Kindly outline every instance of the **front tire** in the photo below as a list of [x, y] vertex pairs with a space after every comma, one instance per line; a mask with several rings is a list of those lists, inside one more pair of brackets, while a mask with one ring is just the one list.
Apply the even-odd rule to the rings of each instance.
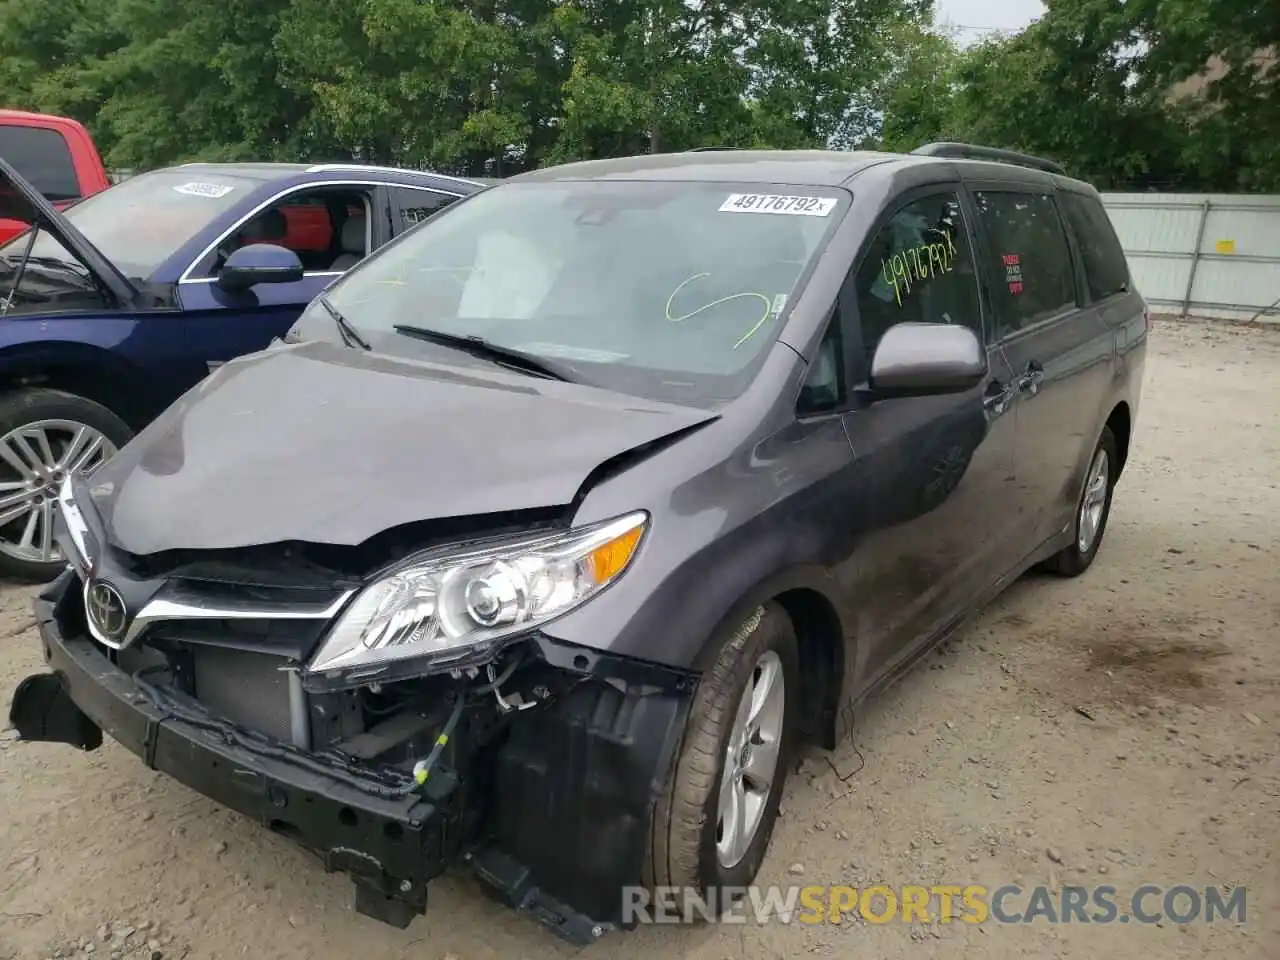
[[22, 390], [0, 396], [0, 575], [28, 582], [46, 583], [62, 570], [66, 562], [52, 542], [52, 528], [58, 486], [69, 471], [91, 473], [131, 439], [132, 431], [120, 417], [96, 402], [62, 391], [41, 388]]
[[754, 880], [766, 852], [776, 820], [793, 745], [799, 706], [798, 641], [791, 621], [778, 605], [768, 602], [743, 623], [730, 626], [716, 639], [715, 660], [698, 687], [667, 782], [652, 818], [644, 882], [652, 890], [667, 887], [695, 896], [719, 915], [731, 906], [722, 890], [746, 887]]
[[1106, 529], [1119, 467], [1118, 448], [1114, 435], [1109, 427], [1104, 427], [1090, 462], [1076, 511], [1072, 543], [1044, 563], [1046, 571], [1065, 577], [1079, 576], [1091, 566], [1101, 545]]

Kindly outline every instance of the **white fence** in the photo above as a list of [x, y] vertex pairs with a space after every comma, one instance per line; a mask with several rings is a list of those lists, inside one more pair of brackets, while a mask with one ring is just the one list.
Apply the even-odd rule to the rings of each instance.
[[1260, 196], [1130, 193], [1107, 193], [1103, 199], [1130, 264], [1135, 283], [1155, 313], [1280, 322], [1280, 196]]

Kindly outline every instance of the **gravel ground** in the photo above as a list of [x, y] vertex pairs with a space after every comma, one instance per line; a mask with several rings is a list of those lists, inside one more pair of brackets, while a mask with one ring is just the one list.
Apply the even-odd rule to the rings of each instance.
[[[1247, 886], [1245, 924], [1080, 925], [765, 924], [644, 928], [581, 951], [587, 958], [844, 956], [933, 958], [962, 945], [968, 957], [1276, 957], [1280, 909], [1280, 330], [1160, 322], [1156, 327], [1132, 461], [1117, 495], [1106, 545], [1090, 574], [1074, 582], [1030, 576], [1000, 599], [960, 639], [869, 705], [858, 719], [855, 748], [809, 757], [791, 783], [761, 884], [1114, 884], [1124, 896], [1142, 883]], [[84, 756], [58, 746], [16, 744], [0, 732], [0, 958], [97, 957], [340, 957], [397, 958], [564, 957], [579, 952], [483, 898], [464, 876], [433, 885], [431, 913], [400, 932], [354, 915], [351, 885], [287, 843], [152, 772], [114, 744]], [[26, 589], [0, 589], [0, 696], [40, 664]]]

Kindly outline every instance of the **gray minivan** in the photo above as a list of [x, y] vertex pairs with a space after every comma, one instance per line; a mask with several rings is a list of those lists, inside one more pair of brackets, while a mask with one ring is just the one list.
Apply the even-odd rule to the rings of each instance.
[[426, 908], [427, 883], [453, 863], [467, 863], [488, 888], [578, 943], [627, 924], [627, 889], [677, 888], [716, 904], [752, 882], [763, 859], [797, 746], [834, 747], [851, 711], [1032, 566], [1078, 576], [1096, 559], [1138, 411], [1149, 320], [1097, 191], [1044, 160], [977, 147], [938, 143], [909, 154], [711, 151], [575, 163], [516, 176], [453, 204], [368, 257], [310, 304], [282, 344], [221, 366], [89, 478], [67, 480], [59, 496], [59, 545], [71, 563], [35, 605], [48, 671], [26, 679], [15, 694], [10, 715], [22, 738], [98, 747], [104, 730], [154, 768], [300, 842], [355, 879], [358, 911], [403, 927]]

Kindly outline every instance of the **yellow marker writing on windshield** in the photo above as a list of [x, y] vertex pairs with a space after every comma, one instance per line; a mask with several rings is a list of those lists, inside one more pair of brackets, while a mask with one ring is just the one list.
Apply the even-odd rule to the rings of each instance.
[[756, 298], [764, 302], [765, 308], [761, 317], [734, 345], [733, 349], [737, 349], [759, 330], [771, 313], [772, 301], [764, 294], [746, 291], [730, 295], [714, 300], [679, 317], [671, 315], [671, 303], [682, 288], [695, 281], [708, 277], [709, 273], [700, 273], [692, 276], [681, 282], [672, 292], [666, 301], [665, 312], [666, 318], [669, 322], [678, 323], [719, 305], [742, 298]]

